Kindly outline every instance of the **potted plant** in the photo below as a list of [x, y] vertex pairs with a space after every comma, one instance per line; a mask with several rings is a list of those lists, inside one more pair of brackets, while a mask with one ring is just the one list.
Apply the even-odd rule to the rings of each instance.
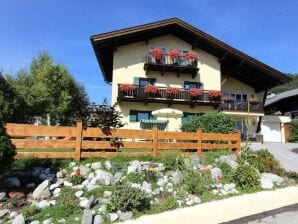
[[180, 88], [173, 87], [169, 87], [166, 89], [167, 97], [172, 99], [180, 92]]
[[163, 53], [162, 49], [158, 48], [153, 48], [151, 51], [152, 56], [155, 60], [155, 62], [160, 64], [163, 57]]
[[182, 56], [180, 51], [176, 49], [171, 49], [169, 52], [169, 56], [172, 61], [172, 62], [174, 65], [178, 65], [178, 62], [181, 56]]
[[132, 84], [120, 84], [120, 91], [126, 94], [134, 94], [135, 86]]
[[159, 90], [159, 88], [157, 86], [153, 85], [148, 85], [144, 87], [144, 93], [148, 94], [150, 96], [156, 96], [158, 94]]
[[193, 99], [194, 99], [198, 98], [201, 94], [201, 90], [197, 88], [190, 88], [188, 92], [190, 97]]
[[210, 100], [214, 101], [219, 100], [219, 99], [221, 95], [221, 91], [215, 90], [209, 90], [208, 92], [208, 96]]
[[249, 99], [249, 103], [252, 105], [254, 105], [258, 104], [258, 100], [253, 94]]
[[196, 63], [198, 59], [198, 54], [196, 52], [192, 51], [188, 51], [185, 56], [185, 57], [189, 62], [188, 66], [189, 65], [192, 66], [196, 65]]

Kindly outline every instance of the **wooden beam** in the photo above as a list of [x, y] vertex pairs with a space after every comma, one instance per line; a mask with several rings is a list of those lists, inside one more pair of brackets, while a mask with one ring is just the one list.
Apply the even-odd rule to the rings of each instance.
[[226, 75], [222, 81], [221, 82], [221, 86], [223, 86], [225, 82], [229, 79], [230, 75]]

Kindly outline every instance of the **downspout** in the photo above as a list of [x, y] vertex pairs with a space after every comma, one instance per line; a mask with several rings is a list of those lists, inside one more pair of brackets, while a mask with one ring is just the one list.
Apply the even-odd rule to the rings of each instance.
[[[262, 116], [260, 116], [258, 122], [256, 133], [259, 133], [261, 130]], [[265, 89], [263, 97], [263, 102], [262, 100], [263, 109], [265, 107], [265, 103], [267, 95], [268, 89]]]

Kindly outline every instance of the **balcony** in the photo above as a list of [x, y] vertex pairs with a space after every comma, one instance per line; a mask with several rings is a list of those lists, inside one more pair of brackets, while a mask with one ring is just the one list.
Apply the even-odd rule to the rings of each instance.
[[203, 105], [214, 106], [218, 107], [221, 102], [221, 97], [214, 98], [210, 98], [208, 94], [209, 90], [202, 90], [200, 95], [196, 97], [191, 97], [188, 90], [184, 89], [180, 89], [180, 91], [176, 94], [169, 94], [166, 87], [158, 87], [158, 91], [154, 94], [150, 93], [146, 93], [144, 87], [134, 86], [134, 89], [124, 91], [120, 89], [121, 84], [118, 85], [118, 102], [125, 101], [137, 102], [152, 103], [166, 103], [170, 105], [173, 104], [187, 104], [192, 106], [199, 105]]
[[173, 72], [177, 74], [177, 77], [179, 77], [181, 73], [190, 74], [192, 75], [192, 78], [195, 78], [199, 69], [197, 67], [197, 60], [192, 60], [192, 61], [187, 59], [183, 56], [179, 58], [173, 59], [170, 58], [168, 54], [164, 54], [160, 60], [155, 59], [152, 55], [152, 53], [148, 53], [145, 58], [144, 70], [146, 71], [150, 70], [155, 71], [160, 71], [162, 76], [163, 74], [164, 76], [164, 72]]
[[[222, 110], [225, 111], [242, 112], [248, 112], [248, 102], [246, 101], [224, 101], [222, 104]], [[250, 112], [263, 113], [263, 104], [261, 103], [258, 103], [254, 104], [250, 104]]]

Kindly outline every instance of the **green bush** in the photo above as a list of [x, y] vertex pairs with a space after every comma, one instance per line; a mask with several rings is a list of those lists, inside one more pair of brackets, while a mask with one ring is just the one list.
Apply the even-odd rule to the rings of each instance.
[[124, 211], [135, 211], [135, 210], [140, 212], [146, 210], [150, 208], [150, 199], [148, 195], [143, 191], [137, 188], [132, 187], [128, 185], [123, 184], [119, 184], [116, 188], [113, 194], [112, 194], [109, 206], [108, 207], [112, 208], [109, 210], [115, 211], [119, 210]]
[[201, 128], [203, 132], [210, 133], [228, 133], [234, 131], [235, 131], [235, 124], [233, 120], [230, 116], [223, 113], [217, 112], [210, 112], [200, 116], [196, 116], [192, 117], [189, 121], [183, 124], [181, 128], [183, 132], [195, 132], [198, 130], [197, 129]]
[[202, 174], [197, 171], [191, 171], [187, 173], [184, 178], [184, 182], [185, 190], [190, 193], [192, 194], [201, 195], [208, 191], [209, 190], [212, 183], [212, 180], [210, 176], [206, 174]]
[[237, 170], [232, 174], [232, 178], [233, 180], [240, 189], [245, 190], [255, 189], [259, 188], [260, 184], [260, 176], [257, 170], [252, 167], [248, 165], [240, 165]]
[[32, 221], [34, 221], [34, 216], [40, 212], [40, 208], [39, 210], [36, 206], [29, 206], [31, 207], [27, 207], [22, 210], [22, 213], [26, 222], [28, 223]]
[[0, 119], [0, 172], [4, 170], [5, 169], [9, 168], [9, 167], [13, 161], [13, 159], [16, 153], [15, 148], [15, 147], [12, 143], [8, 135], [4, 126], [4, 125]]
[[291, 121], [290, 126], [290, 132], [289, 141], [292, 142], [298, 142], [298, 119], [295, 119]]
[[74, 175], [70, 177], [70, 182], [75, 185], [81, 184], [85, 179], [82, 175]]
[[241, 154], [243, 158], [256, 168], [262, 173], [265, 172], [273, 173], [279, 175], [283, 176], [285, 171], [282, 167], [280, 163], [268, 150], [264, 149], [256, 151], [248, 150], [246, 151]]

